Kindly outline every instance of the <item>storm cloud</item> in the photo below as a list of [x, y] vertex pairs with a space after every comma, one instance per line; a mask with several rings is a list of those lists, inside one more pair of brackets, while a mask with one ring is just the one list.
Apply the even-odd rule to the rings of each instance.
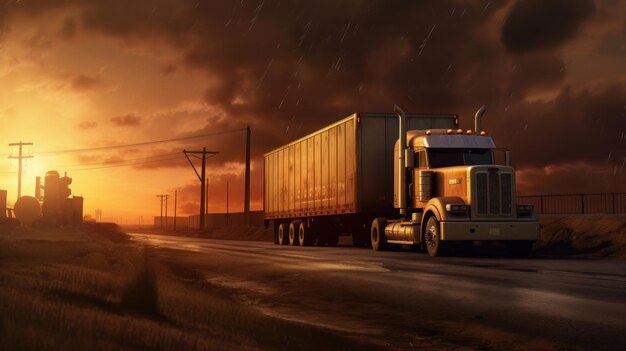
[[113, 117], [111, 118], [111, 122], [116, 125], [126, 127], [126, 126], [131, 127], [136, 127], [140, 125], [142, 120], [143, 119], [139, 116], [132, 114], [128, 114], [126, 115], [119, 116]]
[[537, 0], [517, 1], [512, 7], [503, 26], [502, 33], [502, 41], [508, 50], [515, 53], [557, 47], [563, 44], [576, 35], [583, 21], [592, 17], [595, 8], [592, 0], [553, 0], [547, 1]]
[[[71, 38], [83, 35], [100, 35], [120, 40], [121, 45], [143, 44], [173, 48], [179, 55], [178, 59], [167, 58], [157, 74], [171, 76], [187, 68], [211, 78], [202, 96], [203, 102], [216, 109], [190, 135], [253, 127], [253, 160], [261, 166], [263, 153], [357, 111], [391, 111], [393, 104], [400, 104], [406, 111], [461, 114], [462, 125], [469, 126], [474, 112], [482, 105], [489, 106], [484, 124], [498, 144], [513, 150], [517, 167], [529, 168], [580, 162], [618, 171], [615, 176], [624, 179], [626, 174], [619, 166], [624, 158], [626, 89], [624, 77], [569, 86], [568, 64], [562, 49], [576, 41], [585, 25], [593, 25], [600, 6], [592, 1], [390, 1], [273, 1], [209, 2], [162, 0], [158, 1], [92, 1], [23, 1], [19, 4], [3, 6], [17, 13], [35, 14], [69, 8], [76, 13], [76, 23], [71, 25]], [[213, 160], [220, 166], [243, 160], [243, 134], [231, 133], [204, 139], [192, 145], [218, 149], [221, 154]], [[141, 120], [131, 115], [112, 119], [115, 124], [137, 126]], [[144, 167], [184, 167], [184, 163], [174, 160]], [[164, 123], [164, 118], [151, 118], [141, 122], [142, 128], [154, 123]], [[171, 116], [170, 123], [185, 120], [185, 116]]]

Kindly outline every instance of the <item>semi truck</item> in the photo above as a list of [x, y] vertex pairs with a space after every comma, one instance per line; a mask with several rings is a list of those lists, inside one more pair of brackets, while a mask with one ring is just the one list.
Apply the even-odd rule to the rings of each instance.
[[[444, 255], [480, 242], [502, 242], [514, 256], [526, 256], [531, 252], [533, 242], [539, 239], [539, 223], [532, 205], [516, 204], [515, 170], [511, 166], [509, 150], [497, 149], [493, 140], [481, 127], [482, 117], [486, 110], [484, 106], [475, 113], [474, 130], [459, 129], [459, 116], [455, 114], [406, 114], [399, 106], [394, 106], [394, 113], [355, 113], [324, 128], [264, 154], [264, 203], [266, 228], [273, 224], [275, 244], [298, 246], [323, 245], [336, 246], [340, 235], [351, 235], [354, 246], [370, 246], [375, 251], [385, 250], [397, 245], [408, 245], [426, 250], [430, 256]], [[503, 156], [504, 162], [497, 164], [496, 155]]]

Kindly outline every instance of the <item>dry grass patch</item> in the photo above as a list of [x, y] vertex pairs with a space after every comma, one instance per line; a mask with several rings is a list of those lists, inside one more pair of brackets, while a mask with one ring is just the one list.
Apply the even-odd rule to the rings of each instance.
[[360, 343], [327, 330], [269, 317], [238, 301], [231, 292], [205, 283], [204, 278], [191, 267], [164, 257], [159, 251], [149, 250], [126, 241], [116, 234], [111, 241], [110, 230], [102, 232], [57, 231], [50, 233], [35, 230], [0, 234], [0, 350], [259, 350], [371, 349], [370, 345]]

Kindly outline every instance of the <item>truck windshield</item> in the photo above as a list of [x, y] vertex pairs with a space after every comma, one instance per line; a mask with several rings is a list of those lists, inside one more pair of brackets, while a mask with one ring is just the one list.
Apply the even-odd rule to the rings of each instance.
[[448, 167], [452, 166], [467, 165], [488, 165], [493, 164], [491, 149], [471, 149], [449, 148], [429, 148], [427, 151], [428, 155], [429, 165], [432, 168]]

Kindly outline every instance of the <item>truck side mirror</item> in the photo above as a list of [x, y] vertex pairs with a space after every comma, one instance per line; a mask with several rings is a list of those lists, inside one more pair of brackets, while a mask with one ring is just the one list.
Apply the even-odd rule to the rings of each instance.
[[511, 151], [509, 150], [505, 150], [505, 165], [507, 166], [511, 166]]

